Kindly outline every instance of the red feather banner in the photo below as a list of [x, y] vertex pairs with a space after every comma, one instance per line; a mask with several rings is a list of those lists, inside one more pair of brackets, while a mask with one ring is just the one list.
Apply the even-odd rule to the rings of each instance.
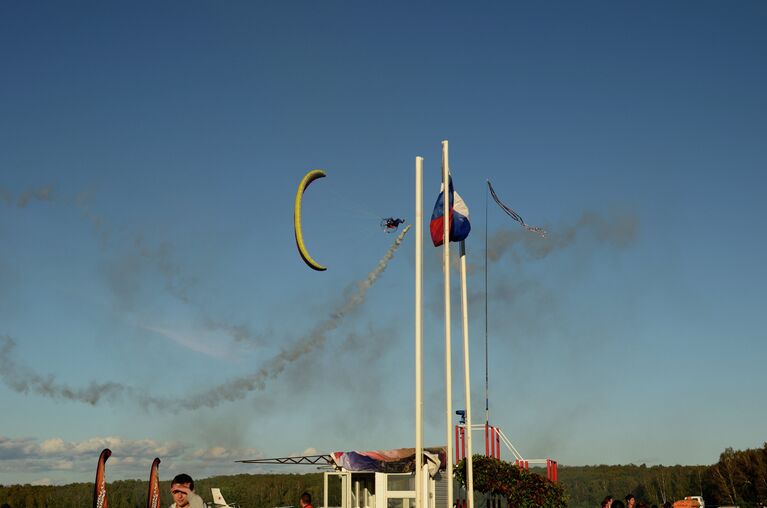
[[108, 508], [106, 492], [105, 471], [105, 463], [112, 453], [107, 447], [101, 453], [99, 457], [97, 468], [94, 490], [93, 503], [93, 508]]
[[158, 467], [161, 461], [159, 458], [155, 458], [152, 463], [149, 482], [148, 495], [147, 508], [160, 508], [160, 491]]

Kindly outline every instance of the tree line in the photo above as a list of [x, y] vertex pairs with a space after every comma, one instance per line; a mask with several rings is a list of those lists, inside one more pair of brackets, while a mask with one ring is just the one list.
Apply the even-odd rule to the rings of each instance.
[[[227, 502], [235, 502], [244, 508], [271, 508], [279, 506], [298, 506], [298, 497], [307, 490], [316, 500], [315, 506], [322, 505], [323, 483], [323, 476], [320, 472], [310, 474], [248, 474], [212, 477], [195, 481], [195, 491], [207, 501], [211, 501], [210, 487], [219, 487]], [[90, 483], [76, 483], [59, 486], [35, 486], [28, 484], [22, 485], [0, 486], [0, 504], [6, 503], [12, 508], [91, 508], [93, 504], [93, 492], [94, 484]], [[121, 480], [107, 483], [107, 498], [109, 508], [145, 508], [147, 504], [148, 481], [136, 480]], [[161, 486], [161, 506], [166, 507], [174, 503], [170, 494], [170, 481], [162, 481]], [[332, 496], [329, 504], [340, 505], [340, 501]]]
[[663, 502], [679, 500], [692, 495], [702, 495], [707, 506], [737, 506], [741, 508], [767, 506], [767, 442], [761, 448], [738, 451], [728, 448], [721, 454], [717, 463], [710, 466], [647, 466], [643, 465], [559, 467], [559, 478], [570, 499], [568, 506], [575, 508], [597, 507], [602, 499], [609, 493], [619, 499], [631, 492], [637, 499], [661, 506]]
[[[743, 508], [767, 505], [767, 442], [760, 448], [738, 451], [728, 448], [721, 454], [717, 463], [709, 466], [686, 466], [606, 465], [573, 467], [559, 466], [559, 481], [567, 500], [567, 506], [574, 508], [595, 508], [608, 493], [621, 498], [629, 493], [651, 504], [661, 505], [664, 501], [674, 501], [689, 495], [703, 495], [707, 506], [738, 506]], [[229, 502], [235, 501], [244, 508], [272, 508], [280, 506], [298, 506], [298, 498], [305, 490], [312, 494], [318, 507], [322, 504], [323, 477], [321, 473], [305, 474], [248, 474], [214, 477], [195, 481], [195, 490], [209, 501], [211, 487], [218, 487]], [[0, 485], [0, 504], [6, 503], [12, 508], [88, 508], [92, 506], [93, 482], [58, 486]], [[137, 480], [108, 482], [108, 502], [110, 508], [142, 508], [146, 506], [148, 482]], [[169, 492], [170, 484], [161, 482], [163, 508], [173, 503]], [[341, 505], [337, 493], [333, 491], [328, 504], [335, 506]]]

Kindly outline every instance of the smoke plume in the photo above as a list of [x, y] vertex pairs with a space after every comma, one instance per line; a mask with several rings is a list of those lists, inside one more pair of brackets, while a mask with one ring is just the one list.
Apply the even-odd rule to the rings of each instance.
[[82, 215], [93, 227], [100, 240], [102, 248], [106, 247], [108, 239], [108, 231], [103, 219], [91, 210], [89, 206], [90, 193], [86, 192], [82, 192], [73, 198], [71, 197], [61, 197], [58, 193], [54, 193], [53, 185], [44, 185], [33, 189], [29, 189], [14, 197], [13, 193], [0, 186], [0, 201], [19, 208], [26, 208], [29, 203], [33, 201], [49, 202], [52, 203], [70, 205], [74, 204], [80, 210]]
[[[177, 300], [188, 305], [195, 305], [193, 296], [198, 280], [185, 274], [174, 253], [172, 244], [165, 240], [153, 245], [140, 234], [135, 234], [128, 251], [108, 273], [109, 284], [120, 305], [126, 310], [133, 310], [139, 287], [138, 273], [143, 267], [142, 259], [151, 264], [164, 282], [164, 289]], [[43, 201], [78, 209], [83, 219], [91, 225], [102, 249], [106, 250], [115, 231], [100, 215], [93, 211], [91, 204], [93, 192], [85, 190], [73, 195], [67, 196], [55, 191], [53, 185], [47, 184], [30, 188], [17, 195], [5, 188], [0, 186], [0, 202], [19, 208], [25, 208], [33, 201]], [[253, 346], [262, 345], [267, 332], [254, 332], [246, 323], [230, 323], [208, 314], [203, 308], [198, 308], [201, 322], [200, 326], [206, 330], [225, 333], [237, 343]], [[112, 243], [117, 245], [119, 238]]]
[[114, 401], [121, 397], [129, 388], [117, 383], [100, 383], [92, 382], [85, 388], [72, 388], [64, 384], [57, 382], [53, 376], [42, 376], [34, 372], [28, 367], [13, 360], [12, 353], [16, 345], [15, 341], [8, 335], [0, 335], [0, 379], [10, 388], [19, 393], [26, 394], [31, 393], [50, 398], [76, 401], [94, 405], [103, 400]]
[[264, 389], [268, 380], [274, 379], [284, 371], [289, 364], [324, 346], [328, 333], [340, 325], [344, 317], [361, 305], [364, 301], [367, 292], [385, 270], [410, 228], [409, 224], [395, 240], [384, 256], [366, 278], [356, 283], [356, 287], [337, 308], [330, 312], [329, 316], [320, 322], [301, 339], [289, 348], [282, 351], [253, 374], [237, 378], [185, 399], [168, 400], [146, 397], [140, 401], [144, 407], [165, 407], [174, 410], [191, 410], [203, 407], [213, 408], [223, 401], [241, 400], [250, 392]]
[[16, 199], [11, 192], [4, 188], [0, 187], [0, 201], [22, 208], [26, 207], [31, 200], [44, 201], [53, 201], [54, 198], [52, 186], [48, 185], [23, 191]]
[[289, 348], [282, 351], [254, 373], [234, 379], [200, 393], [181, 399], [169, 399], [153, 397], [142, 393], [130, 386], [112, 382], [100, 383], [92, 382], [85, 388], [72, 388], [56, 381], [53, 376], [41, 376], [26, 366], [14, 361], [12, 354], [16, 342], [9, 336], [0, 336], [0, 379], [10, 388], [19, 393], [32, 393], [46, 397], [80, 402], [95, 405], [103, 401], [113, 402], [123, 397], [128, 397], [137, 401], [142, 407], [174, 411], [196, 409], [202, 407], [214, 407], [225, 401], [240, 400], [252, 391], [264, 389], [268, 381], [277, 377], [292, 363], [324, 346], [328, 333], [339, 327], [344, 317], [359, 307], [365, 300], [366, 294], [387, 267], [410, 228], [409, 224], [395, 240], [384, 256], [366, 278], [356, 283], [346, 298], [309, 332]]
[[236, 343], [246, 345], [252, 347], [263, 346], [267, 341], [267, 337], [272, 336], [273, 332], [268, 329], [261, 331], [253, 331], [249, 325], [243, 323], [235, 324], [225, 322], [212, 318], [208, 316], [204, 316], [202, 320], [202, 327], [207, 330], [214, 332], [223, 332], [232, 338]]
[[[521, 266], [526, 262], [542, 260], [552, 254], [575, 247], [578, 241], [588, 257], [594, 255], [605, 248], [622, 249], [629, 247], [636, 238], [639, 227], [639, 219], [635, 214], [615, 213], [605, 216], [593, 211], [585, 211], [573, 223], [547, 227], [548, 234], [545, 238], [521, 228], [503, 229], [489, 235], [487, 243], [487, 260], [492, 277], [488, 289], [490, 301], [509, 304], [519, 297], [543, 289], [540, 281], [527, 278]], [[431, 288], [431, 296], [428, 301], [428, 308], [433, 315], [441, 315], [443, 311], [442, 287], [436, 285]], [[479, 276], [485, 271], [481, 260], [481, 251], [475, 251], [471, 262], [467, 262], [467, 273], [468, 277]], [[469, 290], [468, 300], [471, 306], [484, 304], [485, 294], [472, 285]], [[441, 248], [432, 252], [433, 261], [427, 264], [427, 270], [437, 270], [441, 265]], [[457, 272], [460, 267], [460, 258], [454, 254], [451, 258], [451, 268]], [[510, 277], [509, 270], [495, 270], [491, 268], [497, 265], [509, 265], [515, 276]], [[453, 289], [453, 300], [460, 301], [460, 288], [456, 285]], [[434, 271], [426, 278], [436, 280]]]
[[[523, 260], [523, 254], [530, 258], [541, 259], [556, 251], [565, 249], [574, 243], [578, 237], [586, 235], [590, 233], [598, 243], [605, 243], [618, 248], [624, 248], [634, 240], [638, 227], [638, 218], [633, 215], [618, 215], [608, 219], [594, 212], [587, 211], [572, 225], [566, 226], [559, 230], [551, 228], [548, 237], [542, 237], [522, 229], [508, 230], [502, 230], [491, 236], [488, 241], [488, 262], [495, 262], [499, 260], [507, 253], [511, 253], [513, 258], [517, 261]], [[511, 250], [516, 245], [520, 245], [522, 252]]]
[[180, 265], [173, 259], [171, 245], [167, 242], [161, 242], [157, 248], [150, 247], [145, 241], [142, 235], [134, 237], [134, 247], [141, 257], [147, 258], [153, 262], [165, 280], [165, 289], [182, 302], [186, 304], [191, 303], [190, 288], [194, 285], [196, 281], [192, 279], [186, 279], [181, 276], [181, 270]]

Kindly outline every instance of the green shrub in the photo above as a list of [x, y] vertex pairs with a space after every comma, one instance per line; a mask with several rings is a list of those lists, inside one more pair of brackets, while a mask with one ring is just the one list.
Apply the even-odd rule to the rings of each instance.
[[[495, 458], [478, 455], [473, 455], [473, 484], [474, 490], [487, 495], [499, 496], [506, 499], [510, 508], [565, 508], [567, 504], [567, 499], [563, 488], [540, 475], [518, 467], [513, 464]], [[465, 487], [465, 477], [466, 459], [456, 464], [455, 473], [457, 480]]]

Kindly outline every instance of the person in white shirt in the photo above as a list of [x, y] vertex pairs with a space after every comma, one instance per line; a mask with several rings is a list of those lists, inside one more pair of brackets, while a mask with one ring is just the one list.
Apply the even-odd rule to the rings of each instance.
[[171, 481], [171, 491], [174, 501], [170, 508], [205, 508], [205, 505], [201, 497], [194, 492], [194, 480], [187, 474], [179, 474]]

